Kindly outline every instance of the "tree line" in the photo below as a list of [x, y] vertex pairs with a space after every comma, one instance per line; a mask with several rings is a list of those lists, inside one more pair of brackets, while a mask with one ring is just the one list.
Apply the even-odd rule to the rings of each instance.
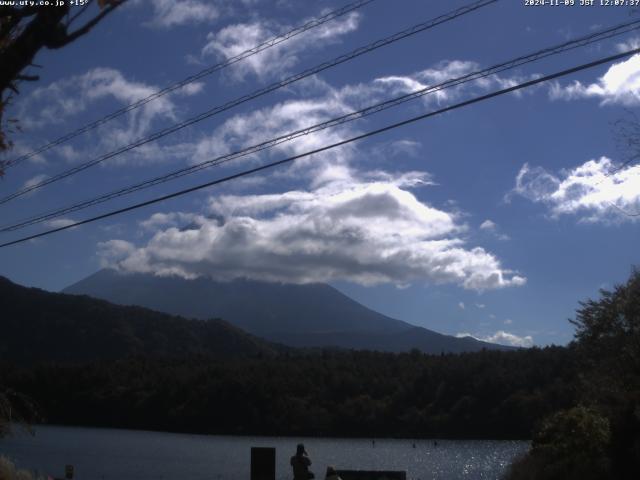
[[205, 356], [165, 359], [141, 357], [81, 364], [45, 364], [18, 367], [8, 363], [0, 364], [0, 377], [12, 388], [34, 399], [47, 421], [58, 424], [81, 425], [203, 433], [380, 437], [529, 438], [531, 430], [544, 416], [574, 404], [576, 368], [572, 350], [560, 346], [509, 352], [487, 351], [466, 354], [426, 355], [416, 351], [403, 354], [326, 350], [320, 353], [284, 354], [276, 357], [259, 354], [251, 358], [222, 360]]

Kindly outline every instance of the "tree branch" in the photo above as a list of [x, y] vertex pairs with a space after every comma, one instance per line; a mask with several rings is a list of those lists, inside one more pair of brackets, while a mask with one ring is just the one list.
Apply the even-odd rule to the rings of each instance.
[[70, 18], [66, 25], [67, 28], [69, 28], [73, 22], [85, 12], [90, 6], [93, 2], [93, 0], [88, 0], [86, 4], [81, 8], [80, 7], [80, 11]]
[[16, 79], [22, 81], [35, 81], [39, 80], [40, 77], [36, 75], [29, 75], [21, 74], [17, 76]]
[[0, 72], [0, 94], [7, 88], [12, 88], [13, 83], [24, 68], [31, 64], [36, 53], [46, 44], [47, 38], [61, 30], [60, 21], [68, 11], [68, 6], [53, 8], [41, 8], [36, 15], [15, 38], [10, 40], [8, 44], [0, 52], [0, 64], [2, 68]]
[[26, 6], [20, 9], [15, 8], [10, 6], [0, 6], [0, 17], [16, 17], [20, 19], [29, 16], [35, 15], [38, 11], [37, 7], [33, 6]]
[[110, 6], [106, 8], [95, 17], [83, 26], [72, 33], [68, 33], [58, 38], [54, 37], [45, 46], [51, 49], [55, 49], [60, 48], [72, 42], [87, 33], [96, 25], [110, 13], [127, 0], [124, 0], [120, 2], [111, 4]]

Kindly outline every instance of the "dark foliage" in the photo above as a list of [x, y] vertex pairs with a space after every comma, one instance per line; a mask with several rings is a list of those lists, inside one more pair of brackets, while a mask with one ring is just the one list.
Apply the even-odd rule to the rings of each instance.
[[535, 478], [566, 480], [597, 480], [607, 477], [610, 467], [606, 454], [610, 440], [610, 428], [608, 420], [595, 411], [581, 406], [555, 413], [544, 421], [534, 436], [530, 454], [536, 468], [529, 466], [529, 470], [536, 474]]
[[0, 438], [11, 433], [13, 427], [19, 426], [29, 431], [33, 423], [41, 420], [38, 414], [38, 409], [30, 397], [21, 393], [10, 389], [6, 389], [0, 386]]
[[634, 269], [626, 284], [615, 286], [612, 291], [602, 290], [600, 299], [583, 302], [574, 322], [576, 326], [576, 346], [581, 358], [583, 401], [601, 412], [611, 424], [611, 436], [610, 455], [613, 469], [612, 478], [640, 478], [640, 270]]
[[286, 354], [270, 358], [251, 358], [221, 361], [201, 356], [168, 360], [133, 359], [78, 365], [44, 365], [20, 368], [7, 364], [0, 366], [0, 375], [10, 386], [35, 398], [52, 423], [208, 433], [289, 435], [374, 436], [485, 438], [528, 438], [532, 427], [544, 416], [573, 404], [574, 393], [570, 380], [575, 377], [571, 352], [563, 347], [508, 352], [489, 351], [456, 355], [427, 356], [417, 352], [402, 354], [363, 352], [324, 352], [320, 354]]
[[512, 480], [533, 478], [538, 479], [640, 479], [640, 270], [634, 269], [626, 284], [616, 286], [612, 291], [602, 290], [599, 299], [582, 302], [573, 323], [576, 327], [575, 341], [571, 348], [575, 351], [579, 375], [577, 383], [579, 407], [557, 413], [545, 421], [535, 435], [531, 453], [514, 465], [508, 478]]

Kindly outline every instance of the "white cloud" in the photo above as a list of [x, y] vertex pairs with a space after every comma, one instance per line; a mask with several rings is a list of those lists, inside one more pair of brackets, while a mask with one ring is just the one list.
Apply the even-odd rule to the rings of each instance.
[[48, 227], [55, 228], [60, 228], [68, 226], [73, 224], [77, 222], [73, 220], [66, 218], [56, 218], [58, 219], [54, 219], [46, 221], [45, 223]]
[[[195, 164], [240, 149], [353, 112], [371, 104], [413, 90], [409, 85], [423, 88], [435, 81], [466, 73], [478, 67], [474, 62], [450, 61], [411, 75], [377, 78], [370, 82], [345, 86], [339, 89], [334, 88], [316, 76], [302, 86], [298, 86], [298, 98], [286, 101], [245, 114], [234, 115], [196, 145], [191, 159]], [[312, 167], [316, 185], [348, 176], [347, 164], [352, 157], [353, 147], [345, 146], [297, 161], [292, 168], [298, 173], [320, 163], [317, 158], [322, 158], [323, 168]], [[270, 149], [271, 154], [296, 155], [332, 143], [339, 142], [359, 132], [353, 125], [360, 125], [359, 121], [300, 137]], [[389, 157], [396, 155], [416, 156], [421, 147], [421, 143], [408, 139], [401, 139], [375, 151], [373, 155]], [[438, 98], [453, 98], [462, 94], [463, 86], [423, 97], [422, 101], [429, 104], [438, 102]], [[509, 81], [503, 78], [484, 79], [464, 87], [484, 90]]]
[[[23, 113], [21, 122], [28, 128], [38, 128], [54, 124], [85, 111], [95, 102], [105, 99], [113, 99], [122, 104], [129, 104], [147, 96], [159, 90], [153, 86], [127, 80], [122, 73], [115, 69], [98, 67], [91, 70], [84, 74], [70, 77], [54, 82], [44, 87], [38, 87], [26, 98], [19, 104]], [[155, 115], [173, 116], [173, 106], [166, 96], [151, 102], [142, 108], [142, 116], [149, 118]], [[73, 85], [73, 90], [69, 89], [69, 85]]]
[[499, 331], [491, 335], [483, 338], [490, 342], [495, 343], [514, 346], [525, 347], [529, 347], [533, 346], [533, 340], [532, 336], [518, 336], [514, 334], [507, 332], [503, 331]]
[[[427, 82], [466, 72], [478, 66], [474, 62], [451, 61], [406, 77], [399, 76], [380, 78], [365, 84], [348, 85], [339, 89], [333, 88], [318, 77], [310, 78], [291, 88], [299, 91], [296, 98], [246, 114], [234, 115], [214, 130], [198, 140], [168, 137], [160, 142], [152, 142], [109, 160], [107, 164], [142, 164], [175, 160], [197, 163], [296, 130], [352, 112], [396, 93], [407, 92], [396, 83]], [[157, 90], [155, 86], [129, 80], [116, 70], [107, 68], [96, 68], [83, 75], [74, 76], [37, 89], [22, 103], [22, 111], [18, 116], [24, 120], [23, 125], [32, 129], [48, 127], [52, 124], [106, 104], [105, 100], [115, 100], [125, 105], [145, 97]], [[145, 137], [162, 121], [175, 121], [180, 117], [175, 96], [195, 95], [203, 90], [202, 84], [195, 83], [151, 102], [119, 119], [97, 129], [83, 145], [54, 150], [50, 153], [72, 162], [85, 158], [95, 158], [95, 151], [107, 152]], [[294, 172], [305, 170], [320, 157], [327, 166], [309, 173], [316, 178], [317, 184], [348, 176], [348, 168], [344, 166], [352, 156], [353, 147], [345, 146], [297, 162], [290, 170]], [[342, 140], [357, 132], [351, 124], [305, 136], [272, 149], [275, 153], [296, 154]], [[416, 155], [420, 147], [419, 143], [408, 138], [392, 143], [385, 155]], [[340, 32], [350, 30], [357, 21], [344, 18], [342, 27], [333, 25]], [[505, 82], [503, 78], [474, 83], [475, 88], [485, 88], [493, 82]], [[460, 95], [461, 86], [448, 93], [439, 92], [438, 96]], [[430, 95], [422, 99], [428, 103], [437, 101], [436, 97]], [[315, 33], [327, 36], [329, 30]], [[76, 86], [73, 90], [67, 88], [69, 84]]]
[[38, 184], [47, 178], [48, 178], [48, 175], [44, 174], [39, 174], [33, 177], [32, 177], [26, 181], [23, 185], [23, 189], [29, 188], [37, 184]]
[[640, 48], [640, 38], [636, 37], [633, 37], [624, 42], [619, 42], [621, 43], [616, 44], [616, 50], [621, 53], [639, 48]]
[[540, 167], [534, 167], [524, 164], [517, 175], [515, 188], [504, 198], [508, 201], [515, 193], [534, 202], [545, 204], [549, 208], [552, 217], [558, 217], [562, 215], [579, 215], [581, 221], [590, 222], [612, 223], [626, 221], [639, 221], [640, 217], [628, 216], [640, 212], [640, 165], [630, 165], [610, 174], [616, 167], [613, 161], [604, 156], [597, 160], [590, 160], [579, 166], [555, 175]]
[[419, 142], [407, 139], [403, 139], [401, 140], [393, 141], [389, 146], [389, 150], [391, 155], [396, 156], [417, 157], [423, 145]]
[[[375, 83], [382, 85], [394, 95], [400, 95], [414, 92], [440, 84], [451, 79], [461, 77], [482, 69], [481, 65], [473, 61], [455, 60], [446, 60], [440, 62], [432, 67], [417, 72], [411, 75], [392, 75], [375, 79]], [[445, 102], [449, 102], [460, 98], [465, 94], [472, 91], [485, 91], [510, 87], [524, 81], [526, 77], [503, 77], [498, 74], [486, 77], [433, 92], [423, 97], [423, 101], [429, 105], [437, 105]], [[534, 75], [526, 78], [532, 78], [537, 75]]]
[[[335, 91], [327, 95], [313, 99], [299, 99], [287, 101], [246, 114], [235, 115], [227, 120], [210, 135], [196, 144], [192, 162], [197, 163], [263, 142], [271, 138], [287, 134], [350, 112], [352, 108], [338, 97]], [[346, 139], [352, 130], [348, 124], [339, 128], [329, 129], [313, 133], [279, 145], [270, 149], [268, 153], [279, 155], [297, 155], [333, 143]], [[312, 158], [302, 158], [292, 168], [296, 170], [308, 170], [311, 165], [321, 164], [322, 173], [328, 180], [338, 177], [344, 177], [345, 164], [351, 156], [351, 146], [332, 149]], [[322, 181], [316, 166], [311, 173], [318, 182]], [[322, 158], [322, 162], [318, 162], [318, 158]]]
[[97, 248], [98, 246], [97, 254], [100, 260], [100, 264], [104, 268], [108, 267], [112, 265], [111, 259], [116, 258], [121, 258], [134, 253], [136, 249], [135, 245], [130, 242], [118, 239], [114, 239], [98, 243]]
[[[66, 78], [36, 89], [21, 103], [22, 110], [26, 117], [26, 126], [37, 128], [53, 124], [69, 117], [83, 112], [100, 100], [112, 99], [124, 105], [133, 103], [158, 91], [158, 87], [144, 83], [127, 80], [121, 72], [116, 69], [97, 67], [84, 74]], [[135, 110], [133, 114], [139, 122], [138, 132], [145, 129], [155, 117], [165, 117], [176, 121], [176, 107], [170, 98], [176, 96], [190, 96], [200, 93], [203, 88], [203, 83], [195, 82], [156, 99]], [[74, 85], [73, 90], [69, 90], [68, 84]]]
[[177, 227], [181, 225], [187, 225], [192, 224], [197, 221], [201, 221], [205, 218], [194, 213], [173, 212], [171, 213], [156, 213], [144, 221], [139, 222], [139, 225], [145, 230], [155, 231], [163, 227]]
[[58, 145], [57, 150], [58, 155], [69, 163], [74, 163], [78, 161], [83, 159], [83, 154], [76, 149], [72, 146], [67, 144], [68, 145]]
[[[18, 138], [13, 145], [10, 151], [13, 158], [20, 157], [27, 154], [31, 154], [33, 151], [33, 147], [26, 143], [22, 140]], [[30, 163], [40, 165], [45, 165], [48, 163], [46, 157], [42, 154], [35, 154], [26, 160]], [[9, 152], [4, 151], [4, 155], [7, 155]], [[6, 157], [5, 160], [9, 160]]]
[[117, 235], [121, 235], [125, 233], [127, 229], [125, 223], [113, 223], [115, 224], [100, 225], [98, 228], [102, 231], [108, 234], [112, 235], [116, 234]]
[[464, 302], [459, 302], [458, 305], [459, 308], [463, 310], [465, 310], [465, 306]]
[[507, 319], [502, 322], [506, 325], [510, 325], [514, 323], [513, 322], [511, 319]]
[[144, 8], [151, 8], [152, 12], [151, 18], [145, 25], [152, 27], [166, 29], [174, 27], [215, 21], [220, 15], [220, 10], [215, 1], [211, 0], [204, 1], [200, 0], [151, 0], [147, 1], [139, 0], [133, 3]]
[[[103, 105], [109, 105], [109, 110], [113, 109], [111, 102], [115, 101], [121, 105], [127, 105], [146, 97], [159, 90], [156, 86], [129, 80], [120, 71], [110, 68], [94, 68], [86, 73], [66, 78], [52, 83], [47, 86], [37, 88], [17, 105], [22, 126], [27, 130], [37, 131], [70, 119], [92, 109], [99, 110]], [[71, 163], [81, 159], [94, 158], [97, 151], [107, 151], [126, 145], [143, 137], [161, 120], [177, 121], [179, 109], [174, 101], [175, 97], [196, 95], [202, 91], [203, 84], [196, 82], [158, 98], [99, 128], [86, 138], [82, 147], [64, 145], [52, 152]], [[183, 145], [165, 145], [161, 148], [156, 144], [148, 144], [129, 152], [128, 157], [120, 156], [110, 162], [128, 162], [135, 158], [145, 160], [175, 156], [184, 156], [190, 153]]]
[[475, 304], [477, 308], [482, 309], [483, 309], [487, 306], [484, 304], [477, 303]]
[[612, 65], [604, 75], [591, 84], [586, 84], [576, 81], [571, 84], [563, 86], [559, 83], [554, 83], [550, 90], [550, 97], [555, 100], [572, 100], [586, 98], [593, 98], [600, 99], [602, 104], [619, 104], [627, 106], [637, 106], [640, 102], [640, 53], [626, 60]]
[[488, 219], [483, 222], [482, 223], [479, 228], [482, 230], [495, 231], [495, 230], [497, 226], [494, 222]]
[[[231, 67], [235, 78], [240, 80], [251, 74], [260, 78], [277, 77], [297, 64], [301, 56], [305, 55], [309, 49], [314, 49], [327, 44], [335, 43], [340, 37], [357, 29], [360, 23], [361, 15], [357, 12], [352, 12], [347, 15], [297, 35], [293, 40], [284, 42], [244, 59]], [[291, 29], [291, 27], [264, 20], [257, 20], [251, 23], [241, 23], [230, 25], [215, 33], [210, 33], [207, 37], [207, 43], [203, 48], [201, 53], [204, 58], [213, 56], [224, 59], [232, 58], [274, 37]]]
[[[49, 176], [45, 174], [39, 174], [30, 178], [23, 183], [22, 189], [27, 189], [33, 187], [43, 181], [47, 179]], [[36, 189], [29, 191], [24, 195], [29, 196], [35, 195], [39, 191]]]
[[479, 227], [481, 231], [487, 233], [501, 241], [506, 241], [511, 240], [509, 236], [505, 234], [500, 232], [497, 224], [491, 220], [487, 219], [481, 223]]
[[455, 335], [460, 338], [467, 337], [471, 337], [482, 341], [504, 345], [518, 347], [532, 347], [534, 342], [532, 336], [529, 335], [525, 336], [520, 336], [500, 330], [493, 334], [485, 335], [481, 335], [466, 333], [459, 333]]
[[468, 289], [481, 290], [523, 285], [526, 279], [501, 267], [498, 258], [481, 248], [465, 248], [464, 241], [456, 236], [465, 229], [451, 214], [422, 203], [410, 192], [391, 182], [358, 180], [354, 179], [334, 181], [308, 191], [296, 190], [275, 194], [237, 196], [226, 195], [210, 199], [209, 209], [212, 219], [200, 215], [188, 229], [160, 228], [144, 246], [133, 249], [118, 242], [112, 250], [108, 242], [101, 246], [101, 257], [115, 267], [128, 271], [149, 272], [161, 275], [174, 274], [189, 278], [206, 275], [222, 280], [248, 278], [266, 281], [298, 283], [326, 282], [340, 279], [366, 285], [386, 283], [405, 285], [415, 281], [435, 283], [453, 283]]

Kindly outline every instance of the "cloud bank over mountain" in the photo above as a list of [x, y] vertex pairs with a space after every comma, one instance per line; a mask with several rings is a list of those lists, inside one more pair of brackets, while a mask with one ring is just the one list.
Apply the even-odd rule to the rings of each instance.
[[494, 255], [479, 247], [468, 247], [462, 236], [467, 227], [452, 214], [421, 202], [409, 189], [418, 180], [426, 182], [427, 175], [409, 177], [405, 175], [385, 180], [367, 180], [360, 178], [330, 182], [316, 189], [287, 191], [280, 194], [230, 195], [209, 198], [206, 215], [192, 215], [186, 228], [177, 228], [176, 218], [187, 218], [185, 213], [157, 215], [143, 222], [143, 226], [157, 228], [150, 239], [141, 247], [118, 239], [100, 243], [100, 254], [104, 265], [132, 272], [177, 275], [189, 278], [205, 275], [221, 280], [241, 278], [288, 283], [307, 283], [345, 280], [364, 285], [387, 283], [402, 285], [413, 282], [452, 283], [468, 289], [481, 290], [523, 285], [527, 279], [503, 267]]

